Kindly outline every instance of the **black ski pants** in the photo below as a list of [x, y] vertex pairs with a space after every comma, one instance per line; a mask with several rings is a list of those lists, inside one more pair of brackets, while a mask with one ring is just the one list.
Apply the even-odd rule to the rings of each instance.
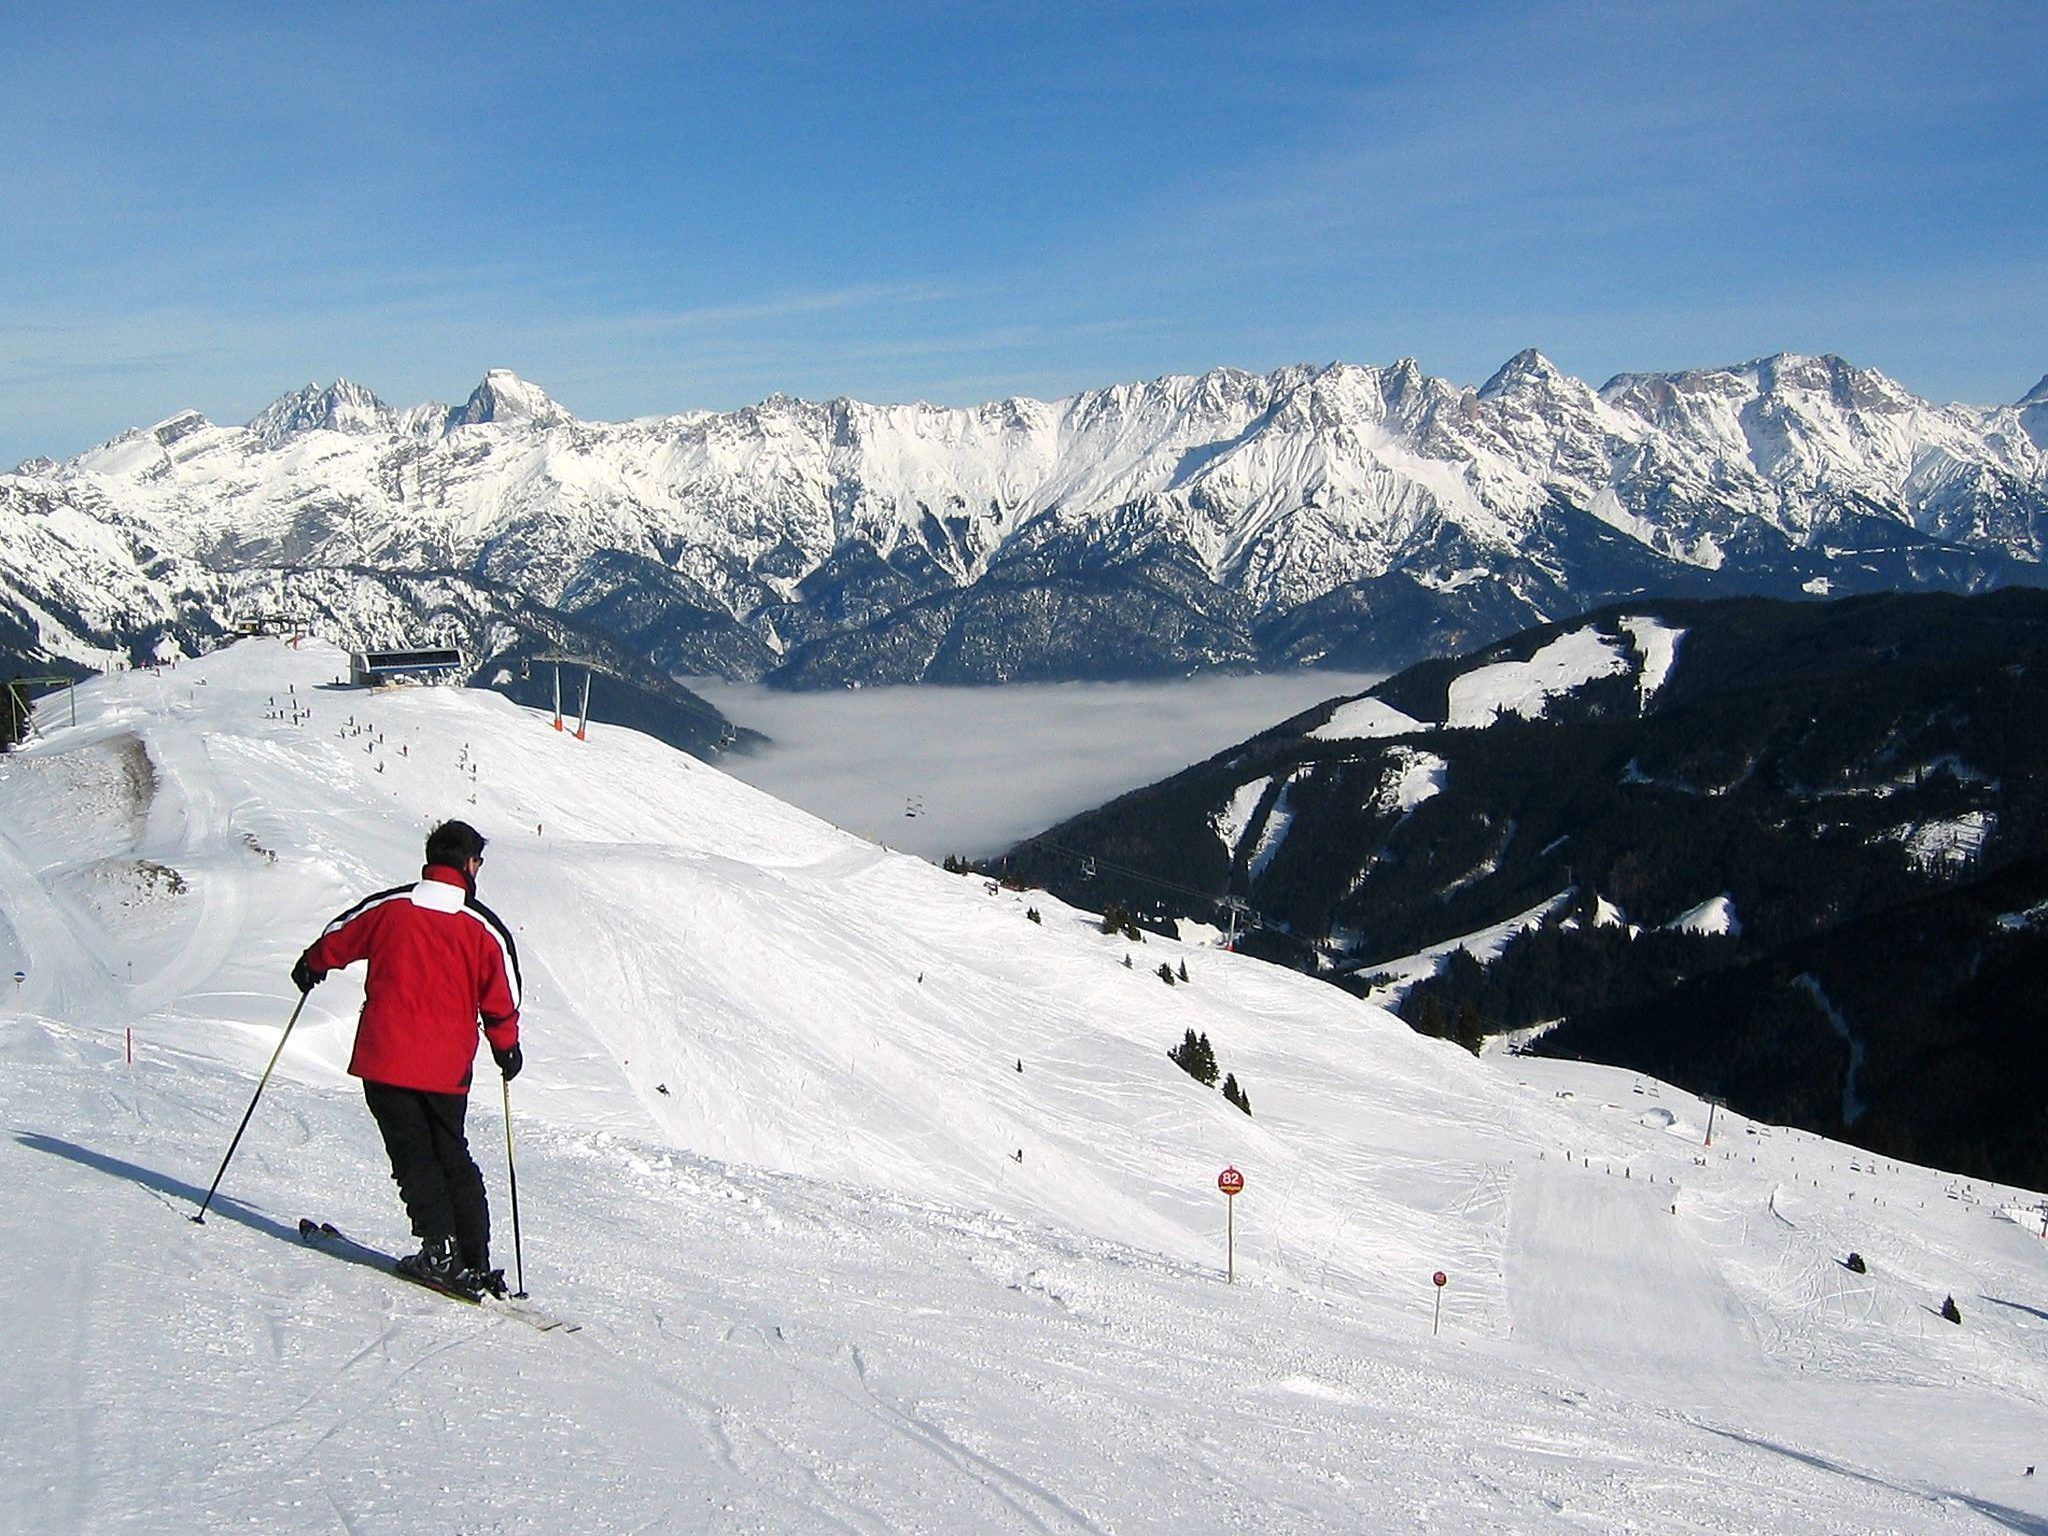
[[469, 1151], [464, 1130], [468, 1094], [439, 1094], [363, 1081], [366, 1102], [380, 1130], [415, 1235], [424, 1240], [454, 1237], [464, 1266], [482, 1272], [489, 1268], [489, 1214], [484, 1180]]

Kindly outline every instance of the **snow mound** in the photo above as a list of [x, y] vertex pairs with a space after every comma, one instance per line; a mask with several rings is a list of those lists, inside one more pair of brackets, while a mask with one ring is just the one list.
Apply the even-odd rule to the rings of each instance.
[[1211, 824], [1223, 846], [1226, 856], [1234, 858], [1259, 804], [1274, 780], [1268, 776], [1239, 785], [1225, 806], [1212, 815]]
[[1644, 658], [1639, 680], [1639, 706], [1645, 709], [1668, 678], [1676, 662], [1677, 650], [1685, 632], [1651, 616], [1631, 616], [1620, 619], [1620, 625], [1629, 635]]
[[1436, 754], [1413, 748], [1394, 748], [1389, 753], [1391, 767], [1377, 797], [1377, 802], [1383, 810], [1411, 811], [1444, 790], [1450, 765]]
[[1450, 684], [1447, 726], [1457, 729], [1482, 728], [1510, 713], [1530, 720], [1542, 718], [1550, 700], [1597, 679], [1629, 672], [1632, 664], [1615, 641], [1588, 627], [1568, 633], [1542, 647], [1527, 661], [1494, 663], [1462, 674]]
[[1668, 930], [1704, 935], [1739, 936], [1742, 930], [1732, 897], [1725, 893], [1706, 900], [1662, 925]]
[[1368, 696], [1350, 701], [1337, 707], [1327, 721], [1307, 733], [1311, 739], [1333, 741], [1359, 739], [1373, 739], [1428, 730], [1432, 728], [1377, 698]]

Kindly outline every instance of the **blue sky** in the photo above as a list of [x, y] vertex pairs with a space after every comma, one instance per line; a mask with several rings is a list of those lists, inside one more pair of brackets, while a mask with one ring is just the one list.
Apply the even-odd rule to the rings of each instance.
[[1098, 4], [46, 7], [10, 20], [0, 77], [0, 460], [67, 452], [188, 405], [233, 422], [305, 380], [350, 376], [399, 404], [462, 397], [489, 366], [511, 366], [590, 418], [742, 404], [772, 392], [963, 403], [1208, 368], [1416, 356], [1427, 370], [1474, 383], [1525, 344], [1582, 377], [1733, 361], [1780, 350], [1841, 352], [1937, 399], [2013, 400], [2048, 369], [2048, 13], [2026, 2], [1352, 5]]

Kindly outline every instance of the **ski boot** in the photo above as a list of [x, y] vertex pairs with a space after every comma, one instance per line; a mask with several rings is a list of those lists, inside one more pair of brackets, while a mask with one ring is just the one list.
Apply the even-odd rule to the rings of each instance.
[[474, 1301], [481, 1299], [482, 1291], [472, 1273], [462, 1266], [452, 1237], [426, 1238], [420, 1252], [396, 1260], [395, 1269], [406, 1277], [433, 1288]]

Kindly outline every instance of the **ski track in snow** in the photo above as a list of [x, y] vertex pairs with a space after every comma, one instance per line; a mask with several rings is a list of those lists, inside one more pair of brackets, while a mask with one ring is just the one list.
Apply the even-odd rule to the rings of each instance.
[[[2, 1527], [27, 1531], [192, 1530], [1282, 1532], [1673, 1530], [1769, 1532], [2048, 1530], [2048, 1501], [2028, 1478], [2048, 1415], [2048, 1243], [2000, 1213], [2039, 1202], [1722, 1113], [1707, 1149], [1699, 1100], [1621, 1071], [1502, 1055], [1477, 1061], [1319, 983], [1208, 949], [1113, 938], [1042, 893], [996, 892], [848, 837], [625, 731], [576, 743], [492, 695], [331, 691], [334, 654], [253, 641], [161, 676], [125, 675], [80, 689], [80, 720], [0, 764], [0, 940], [33, 977], [0, 1011], [0, 1266], [19, 1325], [0, 1337], [0, 1455], [15, 1473]], [[556, 1336], [431, 1296], [296, 1237], [304, 1213], [395, 1251], [404, 1223], [346, 1058], [361, 982], [345, 972], [313, 993], [204, 1227], [189, 1222], [290, 1008], [289, 960], [331, 914], [365, 891], [411, 878], [426, 824], [458, 812], [493, 837], [482, 894], [514, 927], [526, 969], [528, 1070], [516, 1086], [524, 1272], [537, 1300], [585, 1325]], [[500, 1094], [486, 1064], [470, 1109], [470, 1138], [491, 1184], [499, 1261], [512, 1264]], [[1192, 1025], [1254, 1095], [1250, 1120], [1166, 1064], [1164, 1049]], [[127, 859], [178, 869], [183, 891], [89, 904], [74, 896], [83, 872]], [[158, 771], [148, 815], [132, 817], [100, 757], [141, 739]], [[1223, 1284], [1220, 1166], [1241, 1166], [1236, 1286]], [[264, 718], [263, 700], [295, 682], [307, 725]], [[1191, 984], [1167, 989], [1149, 970], [1185, 957]], [[1449, 1272], [1434, 1337], [1432, 1269]], [[1934, 1316], [1952, 1290], [1966, 1325]]]

